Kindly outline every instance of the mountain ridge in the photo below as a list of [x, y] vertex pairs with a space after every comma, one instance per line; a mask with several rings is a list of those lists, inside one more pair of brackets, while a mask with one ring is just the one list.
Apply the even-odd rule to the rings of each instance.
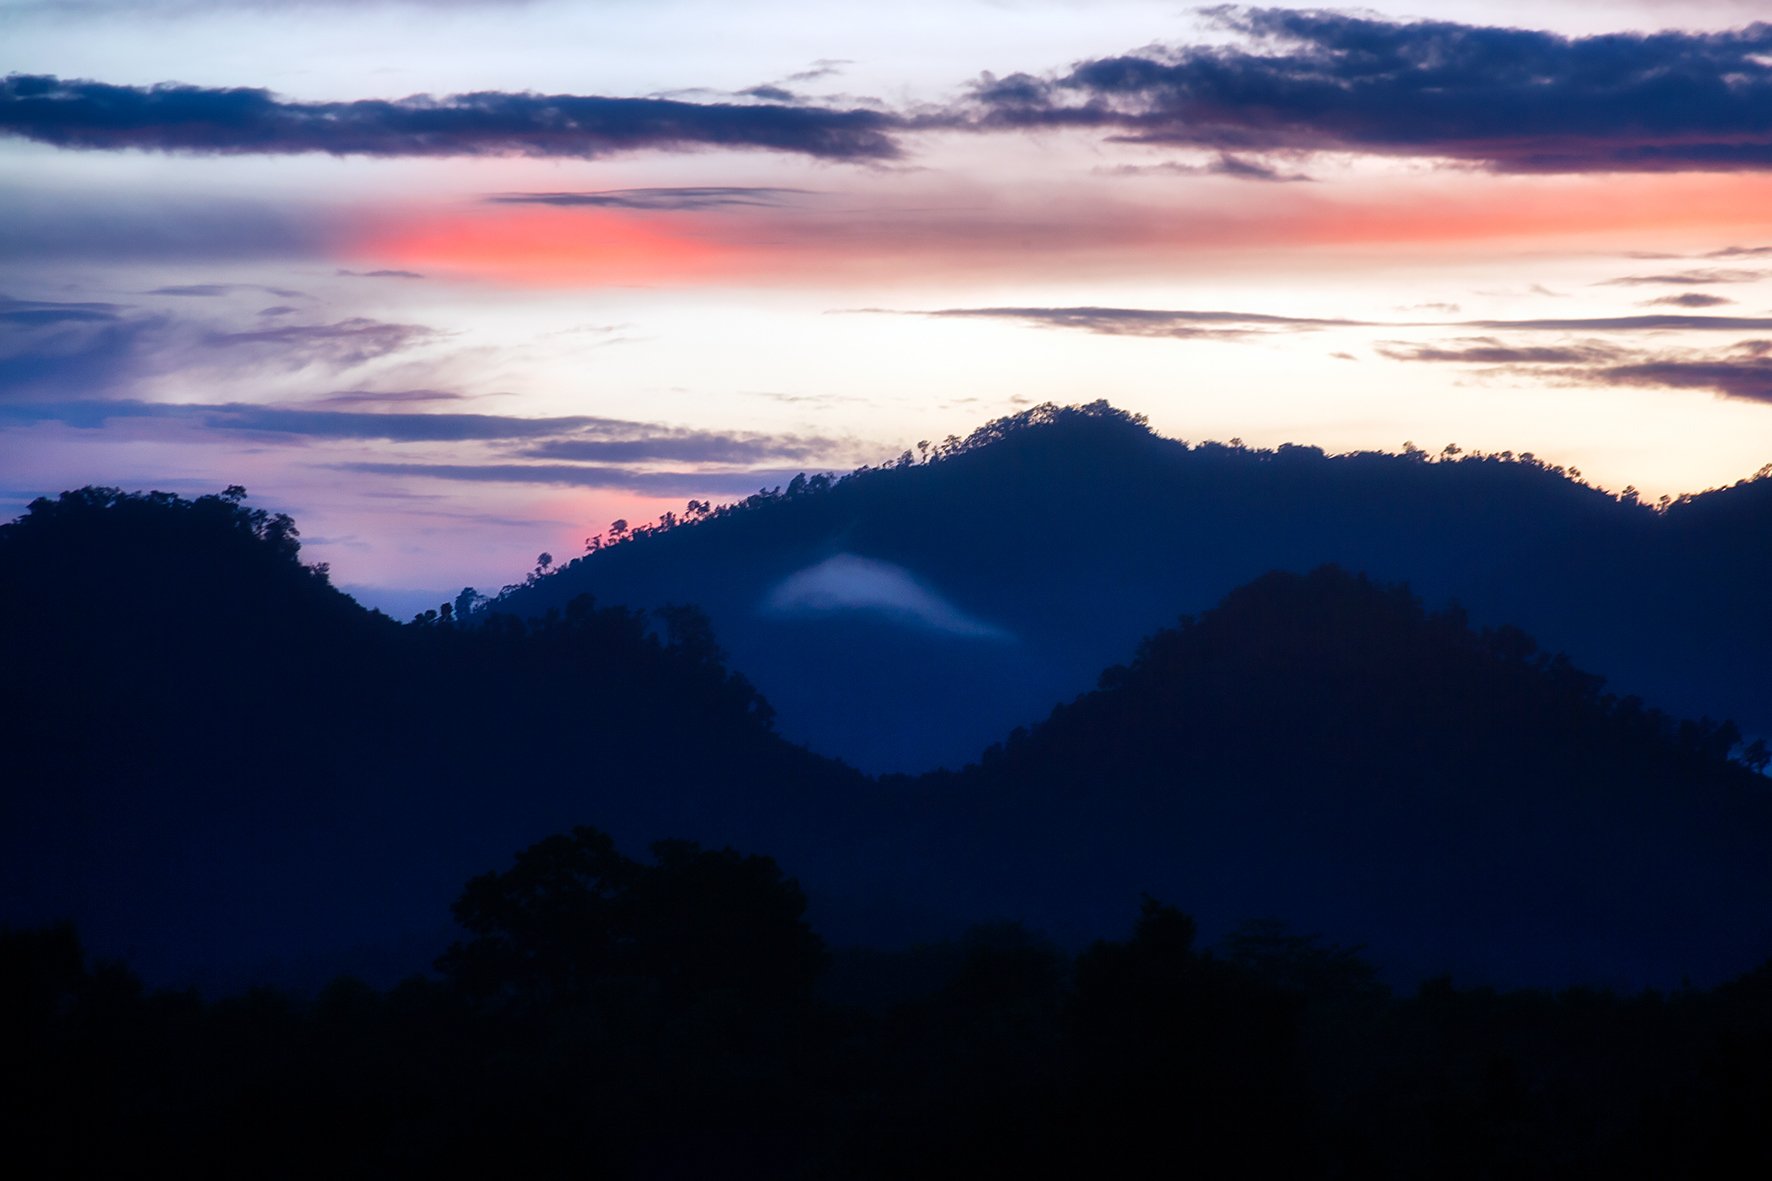
[[[943, 445], [921, 464], [907, 451], [898, 463], [748, 501], [602, 548], [501, 596], [500, 609], [535, 615], [579, 592], [637, 606], [692, 600], [707, 609], [728, 651], [776, 705], [784, 733], [874, 772], [961, 765], [1012, 726], [1026, 724], [1083, 689], [1148, 633], [1274, 568], [1304, 572], [1326, 563], [1409, 584], [1433, 606], [1463, 605], [1482, 626], [1518, 625], [1637, 694], [1678, 712], [1736, 717], [1752, 733], [1772, 736], [1772, 705], [1738, 652], [1772, 651], [1772, 615], [1757, 608], [1758, 588], [1772, 582], [1772, 477], [1759, 478], [1654, 508], [1592, 488], [1530, 456], [1408, 453], [1332, 456], [1303, 445], [1268, 451], [1161, 439], [1136, 417], [1102, 404], [1037, 408]], [[836, 554], [893, 565], [968, 616], [1019, 640], [1016, 645], [969, 645], [856, 613], [770, 614], [762, 609], [774, 587]], [[914, 690], [894, 670], [904, 660], [935, 670]]]

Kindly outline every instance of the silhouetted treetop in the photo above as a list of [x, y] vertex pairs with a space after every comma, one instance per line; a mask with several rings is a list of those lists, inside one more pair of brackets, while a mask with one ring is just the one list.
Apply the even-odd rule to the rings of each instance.
[[677, 1006], [712, 993], [728, 993], [754, 1005], [806, 1004], [823, 958], [823, 945], [804, 920], [806, 897], [769, 857], [742, 855], [729, 848], [709, 851], [690, 841], [663, 841], [653, 844], [651, 865], [624, 857], [607, 834], [581, 825], [568, 834], [553, 836], [519, 853], [513, 868], [472, 878], [454, 907], [455, 917], [474, 937], [454, 945], [437, 963], [450, 979], [475, 996], [529, 1004], [596, 1003], [599, 992], [615, 984], [642, 982], [659, 991], [665, 1002]]
[[118, 582], [150, 600], [168, 600], [185, 595], [254, 595], [276, 600], [259, 604], [268, 609], [295, 599], [341, 602], [345, 597], [331, 590], [325, 564], [302, 565], [298, 530], [291, 516], [246, 506], [246, 490], [238, 485], [191, 500], [166, 492], [126, 493], [114, 488], [88, 487], [33, 501], [23, 516], [0, 527], [0, 563], [15, 586], [57, 596], [106, 595]]

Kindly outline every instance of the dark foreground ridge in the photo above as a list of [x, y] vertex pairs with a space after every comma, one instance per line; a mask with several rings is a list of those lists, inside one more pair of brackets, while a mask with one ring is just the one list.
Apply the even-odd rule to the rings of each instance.
[[310, 998], [267, 989], [208, 1004], [192, 992], [146, 992], [125, 968], [88, 962], [70, 928], [0, 933], [0, 1079], [17, 1098], [0, 1111], [7, 1160], [48, 1176], [119, 1176], [153, 1165], [189, 1176], [233, 1175], [246, 1160], [260, 1176], [595, 1176], [613, 1178], [1029, 1178], [1213, 1176], [1636, 1178], [1759, 1176], [1772, 1166], [1762, 1119], [1772, 1096], [1772, 965], [1714, 990], [1622, 995], [1596, 990], [1496, 993], [1439, 980], [1393, 995], [1355, 953], [1259, 924], [1203, 950], [1187, 914], [1147, 898], [1132, 930], [1070, 955], [1010, 924], [900, 953], [829, 953], [804, 919], [804, 896], [770, 859], [666, 841], [647, 863], [621, 857], [605, 834], [583, 827], [528, 848], [508, 869], [474, 878], [455, 905], [466, 934], [438, 963], [442, 973], [382, 991], [343, 977]]
[[1478, 626], [1516, 625], [1617, 686], [1685, 716], [1733, 717], [1748, 734], [1772, 738], [1772, 702], [1761, 671], [1772, 637], [1763, 589], [1772, 583], [1772, 477], [1650, 507], [1631, 490], [1615, 497], [1529, 455], [1422, 451], [1327, 456], [1316, 447], [1177, 442], [1154, 435], [1140, 419], [1099, 403], [1078, 407], [1042, 406], [839, 480], [816, 474], [723, 509], [696, 502], [667, 529], [636, 526], [598, 533], [595, 552], [503, 597], [500, 610], [537, 615], [579, 593], [638, 607], [690, 600], [706, 610], [734, 662], [770, 698], [783, 734], [870, 771], [914, 772], [968, 762], [986, 745], [1083, 690], [1146, 636], [1272, 569], [1303, 573], [1327, 563], [1411, 588], [1435, 609], [1460, 602]]
[[531, 624], [500, 616], [466, 628], [440, 612], [403, 627], [358, 607], [301, 562], [293, 523], [246, 508], [239, 490], [197, 500], [92, 489], [41, 502], [0, 533], [0, 643], [10, 674], [0, 692], [10, 734], [0, 834], [0, 922], [34, 925], [71, 917], [101, 957], [123, 957], [152, 983], [319, 982], [344, 967], [386, 982], [429, 961], [450, 938], [444, 913], [462, 880], [548, 834], [591, 823], [631, 850], [663, 835], [770, 852], [795, 869], [820, 930], [839, 943], [891, 947], [953, 935], [986, 918], [1016, 919], [1074, 949], [1121, 929], [1128, 901], [1146, 893], [1184, 905], [1211, 939], [1264, 915], [1367, 949], [1388, 980], [1407, 984], [1436, 971], [1500, 985], [1712, 986], [1772, 955], [1772, 795], [1762, 774], [1766, 752], [1724, 723], [1678, 721], [1622, 697], [1512, 629], [1473, 630], [1459, 613], [1429, 613], [1408, 592], [1335, 569], [1260, 577], [1200, 617], [1151, 637], [1131, 663], [1030, 731], [1013, 733], [963, 772], [871, 780], [776, 737], [767, 704], [725, 664], [704, 619], [688, 607], [643, 613], [578, 601]]
[[[1212, 930], [1253, 915], [1272, 915], [1366, 945], [1398, 980], [1444, 971], [1488, 982], [1672, 983], [1727, 976], [1772, 945], [1772, 879], [1761, 852], [1772, 835], [1772, 783], [1729, 755], [1763, 769], [1764, 743], [1743, 744], [1733, 724], [1676, 720], [1623, 697], [1513, 628], [1473, 631], [1460, 611], [1429, 613], [1405, 590], [1326, 567], [1306, 575], [1268, 574], [1233, 592], [1214, 610], [1150, 637], [1130, 664], [1106, 671], [1100, 685], [960, 773], [925, 776], [912, 790], [949, 813], [927, 829], [960, 847], [989, 848], [1001, 894], [981, 878], [991, 906], [1009, 915], [1074, 916], [1084, 931], [1100, 931], [1107, 891], [1076, 891], [1041, 873], [1041, 866], [1087, 865], [1095, 883], [1187, 900]], [[1041, 888], [1042, 911], [1027, 911], [1029, 886]]]

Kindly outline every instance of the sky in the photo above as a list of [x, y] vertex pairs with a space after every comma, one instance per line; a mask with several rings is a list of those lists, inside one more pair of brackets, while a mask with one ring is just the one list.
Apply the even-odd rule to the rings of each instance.
[[1364, 450], [1527, 451], [1612, 491], [1672, 496], [1736, 482], [1772, 460], [1772, 32], [1762, 0], [1487, 0], [1301, 9], [1050, 0], [903, 0], [896, 3], [676, 0], [0, 0], [0, 520], [41, 496], [90, 483], [197, 495], [241, 483], [258, 505], [296, 516], [308, 560], [330, 562], [335, 583], [392, 612], [520, 579], [542, 550], [566, 560], [613, 519], [648, 520], [697, 498], [728, 502], [806, 471], [843, 472], [1043, 402], [1112, 401], [1173, 438]]

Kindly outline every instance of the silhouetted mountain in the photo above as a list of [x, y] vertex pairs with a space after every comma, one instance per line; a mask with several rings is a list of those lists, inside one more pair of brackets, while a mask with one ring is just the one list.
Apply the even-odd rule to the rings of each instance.
[[[1458, 614], [1428, 615], [1408, 593], [1334, 570], [1263, 576], [1199, 619], [1149, 638], [1135, 661], [961, 772], [871, 780], [776, 737], [766, 703], [723, 663], [705, 618], [688, 608], [599, 608], [583, 597], [531, 623], [496, 615], [464, 628], [440, 612], [403, 626], [359, 608], [301, 562], [293, 523], [243, 507], [239, 490], [194, 501], [92, 488], [44, 502], [0, 533], [0, 710], [10, 726], [0, 828], [0, 924], [74, 919], [99, 955], [123, 956], [152, 980], [316, 979], [344, 966], [385, 977], [427, 962], [447, 941], [446, 906], [463, 880], [549, 833], [592, 824], [632, 850], [663, 835], [769, 851], [803, 882], [817, 927], [837, 942], [894, 945], [951, 935], [984, 918], [1018, 918], [1072, 946], [1115, 930], [1141, 890], [1188, 907], [1211, 933], [1266, 914], [1370, 948], [1394, 979], [1437, 970], [1501, 982], [1717, 980], [1772, 953], [1772, 797], [1763, 778], [1729, 761], [1733, 727], [1679, 721], [1600, 693], [1600, 683], [1511, 629], [1475, 633]], [[977, 621], [896, 585], [897, 603], [960, 634]], [[864, 564], [868, 586], [895, 585]]]
[[292, 958], [350, 952], [354, 969], [406, 972], [427, 962], [447, 935], [447, 904], [466, 877], [546, 834], [592, 818], [631, 843], [667, 832], [735, 838], [788, 812], [796, 829], [818, 822], [806, 798], [859, 777], [784, 743], [770, 732], [767, 705], [727, 670], [704, 622], [690, 609], [640, 613], [577, 602], [528, 625], [508, 616], [468, 630], [440, 621], [401, 626], [330, 588], [324, 569], [302, 566], [294, 523], [242, 505], [242, 489], [194, 500], [87, 489], [34, 503], [26, 516], [0, 529], [0, 710], [9, 730], [0, 817], [0, 922], [76, 918], [88, 944], [107, 956], [124, 954], [153, 980], [176, 978], [201, 965], [237, 982], [263, 969], [284, 980], [305, 972]]
[[734, 662], [773, 702], [783, 734], [872, 771], [960, 766], [987, 743], [1079, 692], [1142, 637], [1271, 569], [1302, 572], [1327, 563], [1410, 585], [1434, 607], [1460, 602], [1482, 626], [1518, 625], [1585, 666], [1605, 670], [1615, 686], [1682, 714], [1732, 717], [1751, 734], [1772, 735], [1772, 701], [1759, 670], [1772, 641], [1763, 588], [1772, 584], [1772, 479], [1763, 478], [1673, 504], [1665, 513], [1597, 490], [1529, 456], [1327, 455], [1304, 445], [1268, 451], [1160, 439], [1136, 418], [1102, 404], [1036, 408], [935, 448], [929, 462], [902, 462], [833, 481], [818, 476], [714, 513], [698, 502], [673, 528], [622, 530], [624, 538], [503, 597], [500, 609], [535, 615], [582, 592], [637, 607], [692, 601], [706, 610]]
[[1233, 593], [1216, 609], [1146, 640], [1132, 664], [1107, 670], [1099, 687], [987, 752], [978, 765], [903, 782], [901, 838], [954, 877], [934, 886], [972, 912], [1007, 914], [1071, 940], [1105, 930], [1125, 898], [1140, 891], [1182, 901], [1212, 931], [1264, 914], [1368, 948], [1375, 961], [1404, 981], [1438, 970], [1489, 983], [1595, 982], [1674, 985], [1684, 976], [1714, 982], [1772, 955], [1772, 783], [1728, 757], [1740, 737], [1731, 724], [1679, 721], [1601, 691], [1601, 680], [1541, 651], [1517, 628], [1473, 632], [1459, 611], [1431, 615], [1406, 591], [1325, 567], [1306, 576], [1272, 573]]

